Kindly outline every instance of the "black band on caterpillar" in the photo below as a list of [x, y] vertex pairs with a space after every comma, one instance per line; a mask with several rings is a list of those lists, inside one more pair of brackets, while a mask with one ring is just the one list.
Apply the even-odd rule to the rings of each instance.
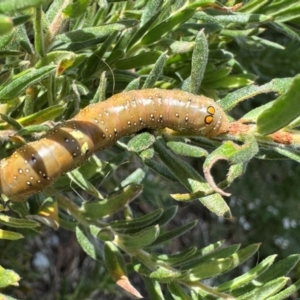
[[44, 137], [37, 141], [29, 143], [15, 151], [10, 157], [0, 161], [0, 193], [2, 197], [14, 201], [22, 201], [32, 194], [39, 192], [49, 186], [61, 175], [79, 166], [90, 156], [95, 152], [108, 147], [117, 141], [120, 137], [133, 134], [145, 128], [158, 129], [167, 127], [177, 131], [185, 131], [208, 136], [213, 136], [227, 131], [229, 123], [225, 114], [219, 106], [212, 100], [203, 96], [198, 96], [178, 90], [147, 89], [126, 92], [115, 95], [103, 102], [89, 105], [78, 113], [74, 118], [56, 126], [47, 133]]

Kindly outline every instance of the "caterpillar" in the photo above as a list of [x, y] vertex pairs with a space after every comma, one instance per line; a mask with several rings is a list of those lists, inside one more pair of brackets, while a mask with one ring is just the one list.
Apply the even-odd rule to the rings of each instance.
[[186, 92], [178, 90], [144, 89], [146, 90], [135, 90], [116, 94], [105, 101], [90, 105], [81, 110], [75, 117], [50, 129], [41, 139], [27, 144], [16, 150], [11, 156], [0, 161], [0, 192], [2, 199], [8, 199], [15, 202], [24, 200], [31, 195], [42, 191], [63, 174], [79, 166], [95, 152], [111, 146], [121, 137], [133, 134], [143, 129], [161, 129], [166, 127], [174, 130], [204, 135], [211, 137], [227, 131], [229, 124], [227, 117], [220, 107], [212, 100], [203, 96], [199, 96]]

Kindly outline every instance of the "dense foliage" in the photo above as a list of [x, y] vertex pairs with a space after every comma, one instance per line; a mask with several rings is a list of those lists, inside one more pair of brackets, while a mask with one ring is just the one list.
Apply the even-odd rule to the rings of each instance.
[[299, 251], [300, 229], [298, 196], [300, 106], [298, 102], [300, 26], [300, 2], [285, 0], [216, 1], [212, 0], [141, 0], [137, 1], [81, 0], [1, 0], [0, 5], [0, 100], [1, 106], [0, 159], [7, 157], [23, 144], [36, 139], [56, 123], [70, 118], [88, 104], [98, 102], [124, 90], [152, 88], [179, 89], [213, 98], [228, 113], [231, 123], [228, 133], [212, 138], [189, 135], [183, 136], [170, 131], [142, 132], [133, 137], [123, 138], [114, 146], [96, 154], [79, 168], [62, 176], [53, 186], [23, 202], [11, 204], [2, 194], [1, 221], [0, 285], [3, 289], [2, 299], [125, 299], [125, 292], [138, 298], [163, 299], [296, 299], [300, 285]]

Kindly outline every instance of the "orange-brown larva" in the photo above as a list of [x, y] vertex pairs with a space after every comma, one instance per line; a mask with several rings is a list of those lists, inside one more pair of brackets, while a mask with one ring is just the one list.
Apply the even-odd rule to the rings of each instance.
[[220, 107], [212, 100], [203, 96], [199, 96], [178, 90], [145, 89], [126, 92], [114, 95], [106, 101], [88, 106], [82, 110], [73, 118], [52, 128], [44, 137], [37, 141], [29, 143], [15, 151], [11, 156], [0, 161], [0, 193], [3, 198], [13, 201], [22, 201], [32, 194], [39, 192], [53, 183], [58, 177], [82, 164], [85, 160], [95, 152], [110, 146], [117, 141], [120, 137], [133, 134], [145, 128], [158, 129], [167, 127], [177, 131], [187, 132], [211, 137], [227, 131], [229, 124], [227, 117]]

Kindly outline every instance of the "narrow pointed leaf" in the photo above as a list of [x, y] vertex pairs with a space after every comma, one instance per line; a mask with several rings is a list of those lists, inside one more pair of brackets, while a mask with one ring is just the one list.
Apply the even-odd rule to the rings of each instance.
[[76, 236], [77, 240], [84, 251], [84, 252], [92, 258], [96, 260], [98, 255], [97, 252], [95, 245], [92, 243], [86, 233], [78, 226], [76, 226]]
[[99, 201], [88, 202], [84, 202], [82, 207], [81, 212], [88, 217], [94, 219], [99, 219], [104, 217], [109, 216], [115, 213], [121, 209], [127, 204], [136, 198], [142, 191], [142, 186], [137, 184], [133, 184], [126, 187], [118, 193], [111, 196], [106, 199]]
[[174, 280], [178, 279], [184, 276], [185, 275], [181, 272], [177, 270], [173, 270], [169, 268], [161, 267], [159, 266], [156, 270], [150, 273], [149, 277], [162, 283], [167, 283]]
[[201, 265], [189, 270], [188, 275], [188, 279], [192, 281], [196, 281], [204, 279], [218, 276], [223, 273], [227, 271], [230, 267], [232, 262], [230, 258], [226, 258], [224, 259], [220, 259], [209, 262], [202, 264]]
[[3, 102], [10, 100], [15, 98], [29, 86], [35, 84], [51, 74], [57, 68], [54, 66], [50, 65], [37, 69], [32, 68], [28, 70], [27, 70], [22, 74], [20, 74], [8, 84], [3, 88], [0, 91], [0, 101]]
[[161, 243], [165, 242], [180, 236], [191, 229], [192, 228], [197, 224], [197, 221], [193, 221], [191, 222], [186, 224], [180, 227], [166, 232], [167, 233], [162, 233], [155, 241], [152, 245], [157, 245]]
[[181, 24], [185, 22], [193, 16], [195, 10], [193, 9], [185, 9], [185, 10], [175, 13], [174, 15], [167, 19], [162, 22], [149, 31], [142, 39], [141, 43], [144, 44], [151, 44], [155, 42], [160, 40], [160, 38], [169, 32], [172, 31]]
[[144, 228], [149, 226], [155, 224], [158, 219], [159, 219], [163, 212], [163, 209], [158, 209], [148, 214], [147, 215], [132, 219], [133, 220], [120, 220], [114, 221], [109, 223], [110, 227], [111, 227], [116, 230], [125, 230], [128, 232], [133, 233], [133, 231], [139, 231]]
[[163, 293], [161, 289], [161, 286], [158, 281], [152, 279], [146, 276], [143, 276], [143, 280], [149, 296], [151, 300], [165, 300]]
[[174, 281], [168, 284], [168, 288], [171, 294], [174, 299], [175, 300], [192, 300], [192, 298], [187, 294], [186, 290], [185, 290], [176, 282]]
[[0, 223], [13, 227], [18, 228], [34, 228], [40, 226], [40, 224], [32, 220], [16, 218], [10, 217], [6, 215], [2, 214], [0, 214]]
[[190, 145], [182, 142], [170, 141], [171, 142], [167, 142], [167, 146], [174, 152], [180, 155], [191, 157], [196, 157], [198, 158], [209, 155], [207, 151], [196, 146]]
[[267, 283], [261, 287], [255, 289], [249, 293], [245, 294], [242, 296], [235, 298], [238, 300], [243, 300], [262, 299], [270, 299], [270, 297], [274, 295], [280, 291], [287, 283], [289, 279], [290, 278], [284, 277], [280, 277], [276, 279]]
[[11, 270], [5, 269], [1, 266], [0, 267], [0, 288], [4, 288], [10, 285], [18, 286], [19, 285], [18, 282], [21, 278], [20, 277], [18, 274]]
[[118, 237], [118, 243], [122, 244], [124, 248], [137, 249], [142, 248], [147, 246], [153, 243], [157, 238], [159, 234], [159, 226], [151, 226], [137, 233], [133, 234], [119, 234]]
[[20, 239], [24, 237], [22, 234], [16, 232], [0, 229], [0, 239], [13, 240], [15, 240]]
[[149, 133], [147, 132], [145, 132], [138, 135], [137, 135], [130, 140], [128, 144], [128, 150], [133, 152], [137, 152], [138, 153], [147, 149], [155, 142], [155, 137]]
[[298, 88], [300, 83], [300, 75], [297, 75], [294, 79], [292, 83], [286, 93], [277, 98], [271, 107], [267, 109], [262, 113], [259, 116], [257, 120], [257, 129], [260, 134], [265, 135], [272, 133], [282, 128], [287, 125], [297, 117], [300, 115]]
[[232, 280], [218, 286], [218, 291], [231, 291], [244, 285], [247, 284], [256, 278], [261, 274], [267, 270], [273, 263], [277, 255], [273, 255], [268, 257], [252, 269], [246, 273]]

